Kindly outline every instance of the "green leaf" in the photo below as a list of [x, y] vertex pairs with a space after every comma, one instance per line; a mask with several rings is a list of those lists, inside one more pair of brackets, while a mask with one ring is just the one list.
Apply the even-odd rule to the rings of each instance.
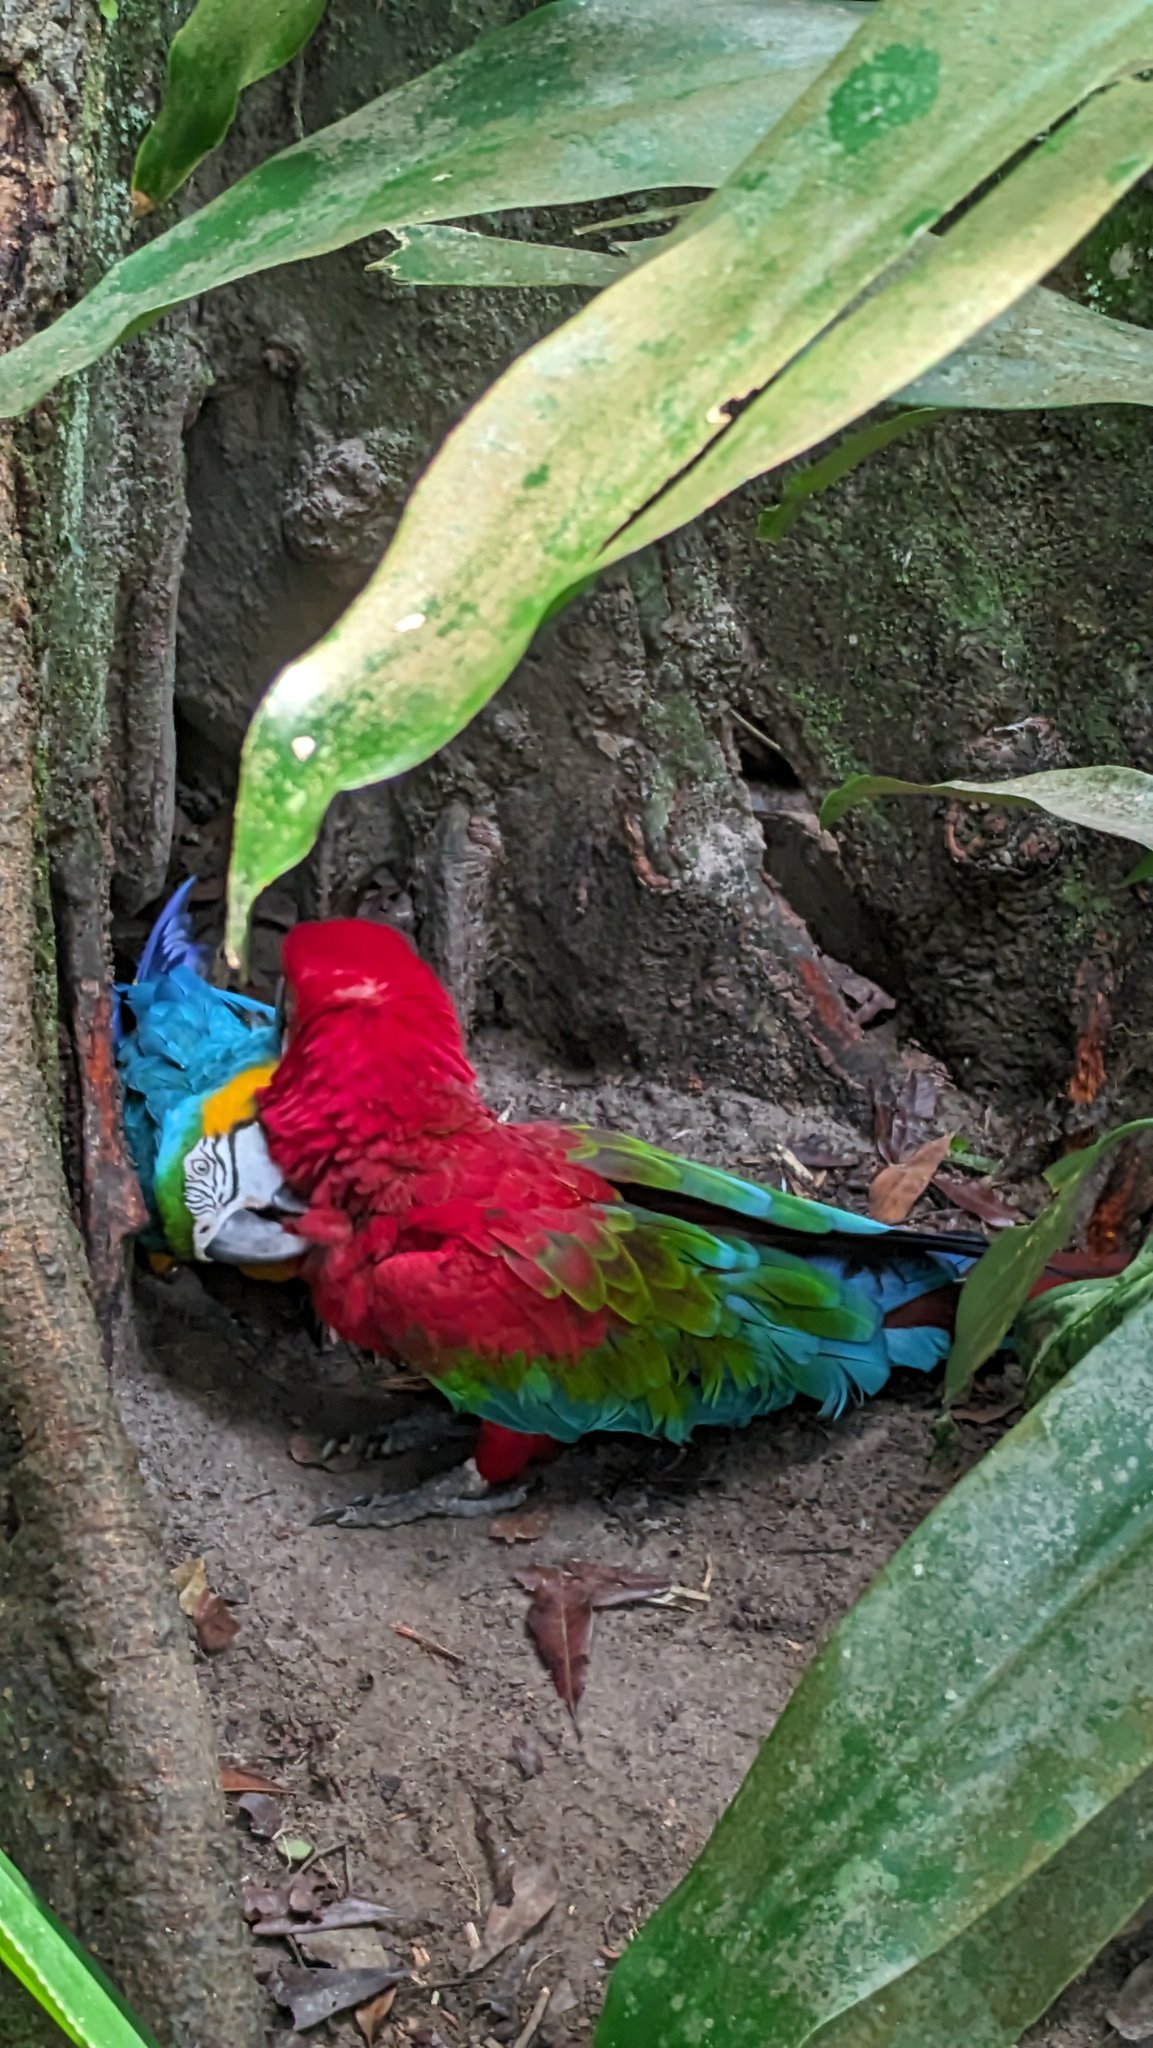
[[[926, 784], [884, 776], [857, 775], [849, 778], [825, 798], [820, 815], [821, 825], [830, 830], [853, 805], [884, 795], [943, 796], [984, 803], [1032, 806], [1061, 819], [1153, 848], [1153, 776], [1127, 766], [1097, 765], [1082, 768], [1044, 771], [999, 781], [982, 782], [963, 780]], [[1129, 879], [1144, 879], [1145, 860]]]
[[0, 1963], [7, 1967], [76, 2048], [157, 2048], [152, 2036], [130, 2016], [117, 1992], [92, 1960], [32, 1890], [13, 1863], [0, 1850]]
[[822, 0], [635, 0], [557, 0], [257, 167], [217, 199], [115, 265], [85, 299], [0, 361], [0, 417], [26, 411], [61, 378], [85, 367], [115, 344], [135, 322], [239, 277], [338, 248], [377, 231], [528, 206], [558, 206], [644, 189], [717, 185], [847, 40], [869, 8]]
[[98, 0], [99, 12], [103, 20], [110, 23], [115, 23], [119, 17], [119, 0]]
[[1153, 331], [1095, 312], [1045, 287], [1038, 287], [943, 361], [926, 371], [899, 395], [901, 402], [943, 408], [1035, 409], [1103, 403], [1153, 404]]
[[756, 530], [758, 539], [774, 542], [784, 537], [791, 529], [807, 500], [832, 486], [868, 457], [929, 424], [941, 416], [939, 410], [927, 407], [905, 410], [892, 417], [871, 424], [846, 436], [830, 454], [789, 477], [778, 504], [761, 512]]
[[944, 1389], [948, 1401], [965, 1393], [979, 1367], [997, 1351], [1052, 1257], [1066, 1245], [1073, 1229], [1085, 1179], [1119, 1140], [1153, 1128], [1153, 1120], [1136, 1120], [1113, 1129], [1087, 1148], [1067, 1155], [1045, 1173], [1056, 1197], [1031, 1223], [1002, 1230], [967, 1276], [959, 1299], [954, 1340], [946, 1366]]
[[1144, 1309], [1107, 1339], [964, 1479], [911, 1538], [841, 1624], [802, 1681], [695, 1867], [615, 1966], [596, 2048], [802, 2048], [1007, 2048], [1149, 1893], [1153, 1868], [1153, 1610], [1146, 1596], [1153, 1559], [1153, 1309]]
[[1097, 1344], [1132, 1313], [1153, 1298], [1153, 1240], [1149, 1241], [1122, 1272], [1114, 1277], [1089, 1280], [1063, 1285], [1025, 1303], [1013, 1322], [1014, 1347], [1025, 1372], [1029, 1400], [1039, 1400]]
[[[829, 329], [747, 405], [682, 479], [625, 528], [618, 554], [649, 543], [758, 475], [797, 454], [887, 398], [916, 394], [920, 377], [994, 319], [1075, 245], [1153, 161], [1153, 82], [1127, 80], [1089, 99], [941, 236], [924, 235], [918, 253], [904, 260], [895, 241], [889, 249], [890, 274], [882, 288], [866, 292], [844, 313], [851, 294], [829, 292]], [[875, 232], [895, 225], [895, 213], [905, 211], [904, 244], [920, 231], [923, 217], [911, 212], [916, 192], [947, 168], [963, 177], [963, 144], [956, 107], [951, 121], [943, 108], [932, 150], [918, 157], [915, 145], [907, 151], [910, 179], [902, 209], [899, 182], [872, 196], [862, 220]], [[1130, 51], [1147, 46], [1119, 25], [1120, 15], [1133, 15], [1141, 0], [1119, 0], [1108, 21], [1098, 20], [1099, 85]], [[1071, 102], [1090, 90], [1091, 69], [1074, 92], [1070, 60], [1078, 37], [1053, 20], [1052, 67], [1040, 63], [1031, 83], [1040, 95], [1064, 72]], [[948, 41], [950, 82], [965, 74], [967, 56], [977, 93], [996, 50], [996, 74], [1006, 55], [1005, 43], [961, 52], [958, 22]], [[1000, 132], [1021, 104], [1012, 80], [999, 74], [987, 125]], [[1044, 10], [1036, 0], [1013, 13], [1023, 41]], [[879, 0], [873, 21], [895, 21], [909, 10], [899, 0]], [[942, 126], [957, 149], [956, 160], [937, 167]], [[782, 143], [794, 124], [787, 117], [769, 141]], [[984, 16], [965, 17], [973, 34]], [[845, 57], [826, 76], [845, 69]]]
[[241, 90], [290, 62], [309, 39], [324, 13], [326, 0], [199, 0], [171, 43], [168, 56], [166, 88], [161, 111], [142, 140], [132, 175], [133, 210], [140, 216], [163, 204], [184, 182], [200, 161], [222, 141], [234, 119]]
[[1138, 862], [1125, 879], [1127, 885], [1132, 885], [1153, 879], [1153, 851], [1144, 855]]
[[[982, 8], [959, 13], [943, 0], [878, 0], [849, 45], [731, 178], [647, 259], [517, 362], [455, 431], [415, 491], [382, 566], [327, 637], [281, 674], [259, 708], [246, 742], [233, 852], [230, 945], [239, 946], [255, 894], [308, 851], [332, 795], [414, 766], [459, 731], [506, 678], [556, 594], [696, 515], [726, 489], [829, 436], [960, 344], [1045, 272], [1153, 157], [1153, 87], [1122, 82], [1071, 118], [887, 286], [861, 298], [926, 229], [1145, 44], [1136, 32], [1137, 0], [1110, 0], [1087, 15], [1080, 0], [1037, 0], [1000, 12], [992, 41]], [[938, 73], [924, 55], [933, 24], [948, 58]], [[733, 398], [762, 390], [732, 419]]]
[[399, 247], [366, 269], [387, 272], [398, 281], [417, 285], [459, 287], [603, 286], [616, 280], [626, 267], [622, 258], [593, 251], [511, 239], [445, 226], [398, 228]]

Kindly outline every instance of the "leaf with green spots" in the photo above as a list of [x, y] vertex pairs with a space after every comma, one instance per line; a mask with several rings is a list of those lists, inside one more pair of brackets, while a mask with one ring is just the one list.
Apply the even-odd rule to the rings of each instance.
[[114, 1988], [92, 1960], [32, 1890], [13, 1863], [0, 1850], [0, 1960], [76, 2048], [157, 2048], [153, 2038], [129, 2013]]
[[700, 1859], [615, 1965], [595, 2048], [803, 2048], [1009, 2048], [1153, 1890], [1153, 1609], [1146, 1595], [1153, 1562], [1153, 1308], [1146, 1307], [1109, 1336], [964, 1479], [909, 1540], [836, 1630], [801, 1682]]
[[719, 185], [777, 117], [796, 101], [869, 13], [868, 6], [827, 0], [644, 0], [553, 0], [509, 27], [484, 37], [463, 53], [259, 165], [218, 198], [116, 264], [87, 296], [0, 361], [0, 417], [25, 411], [63, 377], [82, 369], [161, 310], [263, 269], [325, 253], [379, 231], [529, 206], [556, 206], [675, 186]]
[[[830, 830], [853, 805], [883, 796], [937, 796], [998, 805], [1032, 806], [1062, 820], [1153, 848], [1153, 775], [1124, 765], [1097, 765], [1081, 768], [1044, 771], [998, 781], [983, 782], [963, 780], [924, 784], [881, 775], [856, 775], [828, 794], [819, 813], [822, 826]], [[1144, 860], [1130, 879], [1143, 879]]]
[[184, 182], [200, 161], [222, 141], [235, 118], [240, 92], [293, 59], [308, 40], [324, 13], [326, 0], [199, 0], [173, 40], [168, 53], [166, 88], [161, 110], [140, 144], [132, 176], [133, 208], [142, 215], [163, 204]]
[[946, 1366], [945, 1395], [951, 1402], [966, 1392], [976, 1371], [997, 1351], [1052, 1257], [1069, 1243], [1086, 1178], [1119, 1140], [1153, 1129], [1153, 1120], [1136, 1120], [1109, 1131], [1089, 1147], [1066, 1156], [1045, 1173], [1056, 1197], [1031, 1223], [1002, 1230], [967, 1276], [958, 1303], [955, 1336]]
[[848, 72], [831, 97], [828, 117], [829, 131], [835, 143], [851, 155], [863, 150], [889, 130], [926, 118], [938, 98], [940, 61], [937, 51], [922, 45], [891, 44]]
[[[257, 892], [307, 853], [334, 794], [410, 768], [457, 734], [512, 670], [557, 595], [685, 522], [753, 475], [802, 452], [901, 390], [998, 316], [1076, 242], [1116, 197], [1119, 160], [1134, 180], [1153, 159], [1153, 84], [1108, 80], [1145, 45], [1134, 24], [1134, 0], [1108, 0], [1087, 19], [1079, 0], [1002, 12], [992, 43], [983, 12], [948, 13], [949, 64], [942, 67], [931, 121], [880, 126], [867, 151], [831, 147], [828, 108], [844, 79], [879, 52], [917, 40], [897, 30], [925, 20], [925, 0], [879, 0], [844, 50], [721, 187], [646, 259], [513, 365], [450, 437], [412, 496], [383, 564], [326, 638], [281, 673], [258, 709], [245, 745], [234, 838], [229, 939], [238, 948]], [[909, 252], [908, 221], [930, 194], [939, 220], [1055, 123], [1060, 124], [948, 229]], [[1063, 122], [1069, 106], [1107, 85]], [[527, 486], [547, 463], [547, 484]], [[733, 414], [733, 399], [759, 392]]]

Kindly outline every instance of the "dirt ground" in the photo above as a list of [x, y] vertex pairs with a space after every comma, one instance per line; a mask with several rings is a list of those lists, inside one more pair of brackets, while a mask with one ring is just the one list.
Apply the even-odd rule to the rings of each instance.
[[[400, 1917], [383, 1934], [361, 1931], [340, 1959], [361, 1964], [385, 1944], [421, 1981], [402, 1987], [379, 2041], [456, 2048], [518, 2042], [546, 1986], [552, 1995], [532, 2039], [538, 2048], [589, 2044], [613, 1957], [689, 1866], [827, 1631], [963, 1468], [995, 1440], [995, 1426], [962, 1425], [962, 1445], [944, 1457], [934, 1449], [935, 1394], [911, 1375], [834, 1427], [796, 1410], [739, 1434], [710, 1432], [681, 1457], [665, 1446], [611, 1437], [574, 1448], [542, 1475], [532, 1504], [548, 1507], [550, 1524], [537, 1541], [510, 1550], [481, 1519], [356, 1532], [310, 1525], [315, 1513], [384, 1481], [399, 1486], [461, 1452], [338, 1472], [294, 1463], [288, 1442], [300, 1431], [315, 1440], [376, 1426], [414, 1398], [374, 1392], [362, 1363], [340, 1348], [324, 1352], [268, 1289], [225, 1307], [187, 1273], [171, 1285], [143, 1277], [139, 1289], [144, 1360], [120, 1392], [163, 1514], [173, 1566], [198, 1555], [241, 1626], [233, 1644], [200, 1665], [226, 1762], [269, 1775], [287, 1834], [317, 1848], [337, 1890], [385, 1902]], [[738, 1095], [682, 1096], [647, 1083], [569, 1076], [500, 1039], [481, 1049], [481, 1067], [497, 1106], [624, 1126], [710, 1159], [779, 1178], [781, 1148], [817, 1134], [847, 1156], [870, 1150], [851, 1130]], [[517, 1565], [589, 1558], [664, 1573], [710, 1595], [694, 1612], [635, 1607], [599, 1615], [578, 1737], [524, 1629], [528, 1598], [511, 1577]], [[468, 1983], [469, 1927], [483, 1928], [494, 1894], [492, 1869], [478, 1836], [478, 1811], [493, 1843], [520, 1865], [551, 1861], [560, 1880], [557, 1906], [537, 1931]], [[1122, 1940], [1030, 2038], [1038, 2048], [1083, 2048], [1115, 2038], [1103, 2012], [1148, 1938]], [[285, 1861], [238, 1820], [246, 1879], [283, 1886]], [[347, 2016], [308, 2034], [350, 2048], [363, 2040]], [[290, 1960], [284, 1940], [257, 1941], [258, 1968]], [[453, 1652], [451, 1662], [396, 1634], [399, 1623]], [[297, 2042], [284, 2013], [269, 2038], [283, 2048]]]

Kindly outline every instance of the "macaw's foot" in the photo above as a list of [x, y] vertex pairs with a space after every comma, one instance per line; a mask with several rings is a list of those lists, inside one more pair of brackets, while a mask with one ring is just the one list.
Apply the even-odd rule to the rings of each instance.
[[470, 1417], [459, 1415], [447, 1407], [430, 1404], [401, 1417], [384, 1428], [364, 1434], [352, 1434], [327, 1440], [321, 1452], [319, 1461], [323, 1463], [338, 1453], [355, 1453], [366, 1463], [418, 1451], [441, 1448], [445, 1445], [475, 1440], [477, 1425]]
[[510, 1511], [522, 1505], [530, 1489], [527, 1483], [496, 1490], [479, 1473], [471, 1458], [465, 1465], [436, 1476], [414, 1488], [399, 1493], [362, 1495], [343, 1505], [326, 1510], [314, 1518], [314, 1524], [332, 1524], [345, 1528], [392, 1528], [430, 1518], [472, 1518]]

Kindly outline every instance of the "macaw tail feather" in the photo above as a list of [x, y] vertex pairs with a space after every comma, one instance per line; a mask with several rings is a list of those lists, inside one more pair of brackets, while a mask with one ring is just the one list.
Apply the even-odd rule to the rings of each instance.
[[186, 967], [202, 979], [206, 979], [212, 950], [195, 942], [187, 903], [198, 878], [191, 876], [176, 890], [155, 921], [137, 965], [133, 984], [116, 984], [113, 989], [112, 1030], [114, 1048], [120, 1046], [124, 1032], [124, 997], [128, 987], [145, 983], [179, 967]]
[[134, 980], [143, 982], [180, 966], [187, 966], [202, 977], [206, 977], [211, 951], [194, 940], [188, 906], [190, 896], [197, 879], [192, 875], [177, 889], [157, 918], [139, 960]]

